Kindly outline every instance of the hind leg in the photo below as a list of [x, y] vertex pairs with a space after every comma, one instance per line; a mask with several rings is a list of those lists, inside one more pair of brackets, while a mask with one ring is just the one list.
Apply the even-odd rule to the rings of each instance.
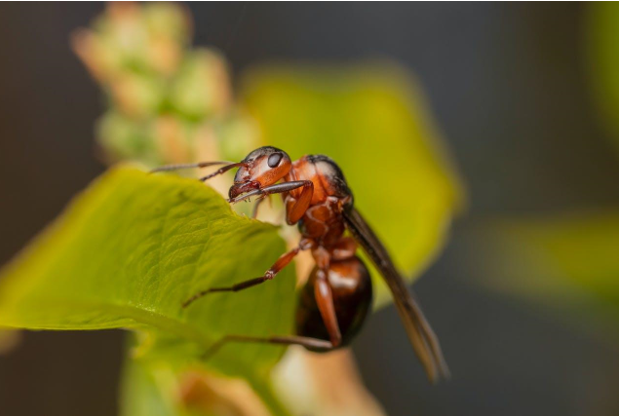
[[328, 341], [315, 338], [299, 336], [282, 336], [260, 337], [237, 335], [227, 335], [222, 338], [211, 346], [203, 356], [204, 359], [208, 359], [218, 351], [221, 347], [230, 342], [262, 343], [278, 345], [299, 345], [311, 349], [326, 351], [332, 350], [334, 347], [332, 343]]

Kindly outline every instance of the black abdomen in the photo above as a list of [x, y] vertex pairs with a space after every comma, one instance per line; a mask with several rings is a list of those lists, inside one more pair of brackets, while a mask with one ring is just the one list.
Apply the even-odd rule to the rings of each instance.
[[[335, 309], [342, 338], [342, 346], [348, 345], [357, 333], [364, 322], [371, 307], [373, 294], [369, 271], [361, 260], [356, 256], [349, 259], [331, 262], [328, 277], [328, 281], [333, 293]], [[314, 296], [314, 285], [318, 269], [314, 268], [307, 282], [300, 291], [298, 308], [296, 315], [296, 331], [298, 335], [329, 340], [329, 335], [321, 316]]]

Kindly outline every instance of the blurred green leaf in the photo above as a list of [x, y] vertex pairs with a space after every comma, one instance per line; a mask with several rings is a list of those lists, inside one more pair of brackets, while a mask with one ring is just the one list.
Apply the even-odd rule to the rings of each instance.
[[177, 403], [173, 393], [177, 390], [177, 374], [168, 366], [163, 365], [157, 366], [150, 366], [143, 361], [130, 358], [126, 358], [121, 381], [120, 410], [120, 416], [179, 416], [183, 414]]
[[[233, 294], [214, 294], [197, 302], [185, 311], [181, 307], [182, 302], [198, 291], [215, 286], [223, 286], [261, 275], [286, 249], [274, 226], [237, 216], [220, 195], [200, 182], [171, 175], [151, 175], [132, 168], [116, 168], [96, 181], [74, 201], [62, 216], [2, 271], [0, 282], [0, 326], [31, 329], [88, 330], [122, 327], [142, 330], [146, 335], [137, 355], [188, 364], [195, 361], [211, 343], [228, 333], [255, 335], [290, 334], [292, 326], [295, 278], [293, 268], [287, 268], [273, 281], [250, 290]], [[268, 373], [284, 351], [280, 346], [246, 345], [227, 345], [204, 365], [225, 374], [247, 378], [254, 387], [266, 380]]]
[[[355, 205], [367, 218], [393, 255], [397, 264], [413, 279], [419, 275], [442, 247], [451, 219], [462, 203], [463, 195], [457, 179], [447, 159], [437, 134], [430, 123], [422, 97], [414, 81], [401, 70], [392, 65], [333, 68], [264, 67], [250, 72], [244, 82], [243, 101], [260, 125], [264, 143], [285, 149], [294, 159], [306, 154], [324, 154], [334, 159], [342, 169], [355, 196]], [[387, 298], [382, 280], [379, 284], [379, 304]]]
[[476, 243], [489, 247], [491, 251], [484, 250], [484, 263], [487, 270], [482, 275], [484, 284], [507, 293], [518, 293], [545, 303], [571, 307], [584, 304], [596, 303], [606, 312], [610, 312], [616, 319], [619, 315], [619, 213], [612, 212], [589, 214], [575, 214], [561, 217], [495, 222]]
[[589, 10], [588, 23], [586, 27], [589, 77], [598, 106], [603, 120], [612, 133], [616, 149], [619, 150], [619, 4], [611, 2], [597, 2], [588, 4]]
[[[120, 416], [218, 416], [243, 413], [240, 408], [253, 410], [250, 414], [268, 414], [286, 416], [290, 413], [284, 408], [274, 391], [270, 379], [264, 377], [258, 378], [245, 377], [248, 386], [252, 387], [257, 397], [249, 396], [239, 389], [238, 379], [234, 381], [231, 391], [229, 382], [193, 368], [188, 372], [173, 365], [170, 360], [153, 360], [151, 356], [141, 357], [133, 347], [128, 350], [122, 374], [120, 397]], [[250, 400], [242, 406], [238, 406], [235, 400]], [[258, 397], [263, 401], [264, 407], [257, 403]], [[136, 345], [136, 338], [132, 337], [131, 343]], [[223, 382], [224, 386], [218, 385]], [[217, 389], [213, 388], [217, 384]]]

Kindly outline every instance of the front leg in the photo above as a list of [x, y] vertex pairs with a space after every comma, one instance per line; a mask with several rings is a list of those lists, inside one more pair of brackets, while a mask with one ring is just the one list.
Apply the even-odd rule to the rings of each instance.
[[313, 182], [308, 180], [309, 181], [303, 181], [305, 183], [298, 196], [298, 198], [296, 198], [289, 193], [287, 194], [285, 199], [286, 211], [286, 221], [288, 225], [292, 225], [298, 222], [303, 216], [310, 206], [314, 191]]
[[247, 199], [254, 196], [264, 197], [269, 195], [289, 192], [296, 189], [301, 188], [304, 190], [308, 188], [313, 192], [313, 183], [307, 179], [302, 181], [295, 181], [285, 182], [252, 190], [241, 195], [229, 199], [228, 202], [233, 204]]

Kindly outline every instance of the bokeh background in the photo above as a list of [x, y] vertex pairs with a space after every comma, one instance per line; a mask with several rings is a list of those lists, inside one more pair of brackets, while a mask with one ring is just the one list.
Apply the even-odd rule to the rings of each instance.
[[[348, 63], [371, 58], [391, 58], [414, 71], [425, 91], [431, 111], [452, 152], [468, 191], [468, 212], [456, 221], [446, 251], [415, 286], [428, 316], [440, 337], [454, 377], [450, 382], [432, 388], [422, 376], [393, 307], [375, 313], [353, 347], [365, 382], [390, 415], [562, 414], [567, 415], [618, 415], [619, 348], [615, 325], [591, 332], [583, 328], [586, 324], [571, 325], [562, 312], [542, 304], [499, 293], [477, 283], [485, 272], [479, 261], [492, 252], [477, 231], [495, 218], [541, 216], [600, 207], [616, 207], [619, 200], [617, 152], [601, 123], [592, 95], [590, 66], [586, 52], [588, 4], [288, 4], [188, 4], [195, 20], [194, 44], [214, 46], [224, 52], [235, 75], [256, 63], [275, 61]], [[3, 4], [0, 12], [0, 265], [6, 262], [64, 208], [68, 200], [105, 169], [93, 152], [93, 124], [104, 108], [99, 90], [69, 47], [69, 34], [101, 12], [104, 4], [57, 4]], [[0, 359], [0, 413], [8, 415], [110, 415], [116, 412], [117, 385], [122, 357], [122, 332], [23, 333], [20, 347]]]

